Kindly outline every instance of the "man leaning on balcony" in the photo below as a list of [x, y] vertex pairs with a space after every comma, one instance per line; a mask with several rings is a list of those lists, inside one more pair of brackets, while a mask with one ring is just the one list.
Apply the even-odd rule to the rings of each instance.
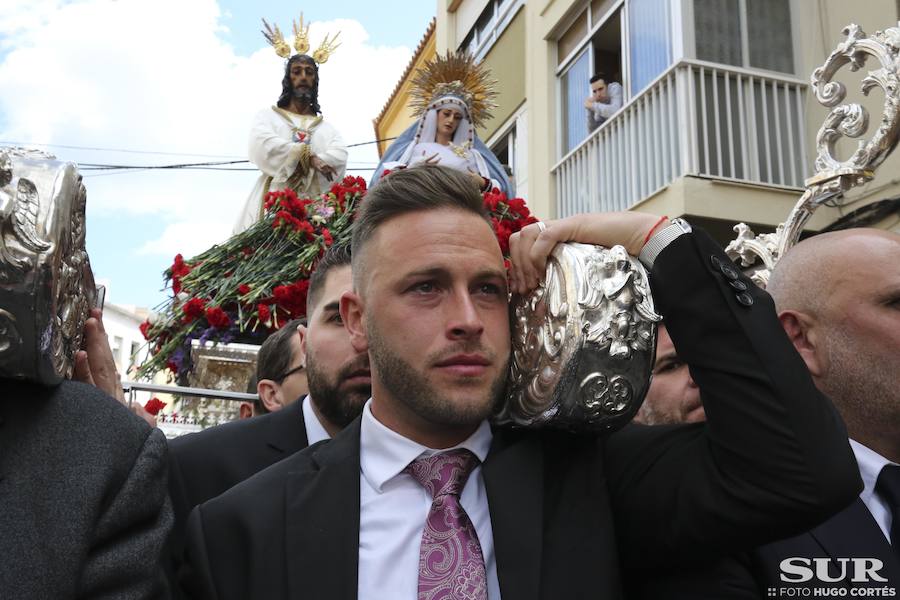
[[587, 111], [588, 125], [588, 130], [592, 132], [623, 106], [623, 90], [621, 84], [614, 82], [610, 82], [606, 74], [598, 73], [590, 78], [591, 95], [584, 101], [584, 106]]

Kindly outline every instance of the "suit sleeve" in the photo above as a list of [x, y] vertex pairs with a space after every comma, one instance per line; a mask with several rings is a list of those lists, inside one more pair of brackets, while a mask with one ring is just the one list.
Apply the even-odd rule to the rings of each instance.
[[202, 505], [197, 507], [192, 511], [188, 520], [185, 538], [184, 561], [179, 565], [178, 577], [179, 591], [183, 596], [192, 600], [216, 600], [218, 596], [213, 579], [207, 548], [207, 543], [204, 528]]
[[163, 547], [172, 525], [172, 512], [166, 489], [166, 441], [159, 429], [152, 429], [149, 433], [122, 485], [114, 491], [98, 518], [88, 557], [84, 564], [78, 598], [130, 600], [169, 598], [169, 590], [161, 564]]
[[674, 427], [631, 426], [609, 437], [606, 446], [606, 466], [623, 560], [628, 567], [643, 567], [711, 554], [728, 554], [807, 530], [850, 503], [862, 487], [844, 425], [830, 401], [816, 389], [800, 356], [796, 353], [778, 321], [771, 297], [744, 277], [710, 237], [697, 230], [674, 240], [659, 256], [650, 277], [657, 308], [664, 316], [670, 335], [700, 390], [707, 416], [706, 425]]
[[176, 575], [183, 551], [186, 522], [193, 506], [189, 494], [179, 456], [179, 451], [175, 444], [169, 444], [169, 459], [168, 488], [173, 510], [174, 520], [173, 527], [166, 544], [164, 555], [164, 566], [169, 583], [175, 598], [179, 598]]
[[660, 570], [655, 569], [645, 573], [629, 573], [626, 580], [628, 600], [655, 600], [662, 598], [669, 600], [763, 600], [764, 596], [753, 575], [749, 557], [744, 553], [712, 561], [696, 568]]

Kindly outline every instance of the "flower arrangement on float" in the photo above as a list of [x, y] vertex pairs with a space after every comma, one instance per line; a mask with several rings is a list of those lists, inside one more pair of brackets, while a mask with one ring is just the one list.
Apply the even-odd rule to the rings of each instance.
[[[172, 295], [140, 327], [150, 349], [149, 358], [140, 366], [138, 376], [150, 376], [167, 369], [169, 378], [183, 385], [191, 368], [191, 343], [197, 339], [201, 344], [238, 342], [260, 344], [272, 333], [293, 319], [305, 316], [309, 278], [318, 260], [330, 245], [349, 243], [354, 215], [366, 196], [366, 182], [360, 177], [348, 176], [317, 198], [301, 198], [291, 189], [270, 192], [265, 196], [263, 217], [248, 229], [188, 260], [179, 254], [163, 275]], [[536, 220], [521, 198], [510, 198], [496, 189], [484, 193], [484, 202], [504, 256], [508, 260], [510, 235]]]

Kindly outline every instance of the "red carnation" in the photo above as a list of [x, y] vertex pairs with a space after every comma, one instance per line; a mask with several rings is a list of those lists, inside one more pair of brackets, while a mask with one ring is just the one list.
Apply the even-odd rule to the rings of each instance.
[[251, 290], [251, 286], [247, 284], [240, 284], [238, 287], [238, 294], [242, 296], [249, 294]]
[[191, 298], [183, 305], [182, 309], [187, 321], [200, 318], [204, 315], [206, 303], [205, 299], [197, 298]]
[[268, 306], [264, 304], [259, 304], [257, 308], [258, 320], [263, 323], [267, 323], [271, 317], [271, 312]]
[[151, 327], [151, 324], [148, 319], [143, 322], [139, 327], [140, 330], [145, 340], [149, 340], [150, 339], [149, 335], [149, 331]]
[[306, 304], [309, 281], [305, 279], [287, 285], [277, 286], [273, 289], [273, 295], [275, 298], [277, 305], [289, 314], [291, 318], [298, 318], [306, 314]]
[[153, 416], [157, 416], [158, 414], [167, 404], [156, 397], [153, 397], [144, 405], [144, 409]]
[[333, 238], [330, 232], [327, 228], [322, 228], [322, 236], [324, 243], [326, 247], [330, 247], [333, 243]]
[[206, 310], [206, 318], [210, 325], [218, 329], [225, 329], [232, 323], [229, 317], [221, 307], [211, 307]]
[[183, 260], [183, 256], [179, 253], [175, 257], [172, 265], [169, 270], [171, 274], [173, 292], [178, 295], [182, 290], [181, 279], [187, 275], [191, 271], [191, 266]]

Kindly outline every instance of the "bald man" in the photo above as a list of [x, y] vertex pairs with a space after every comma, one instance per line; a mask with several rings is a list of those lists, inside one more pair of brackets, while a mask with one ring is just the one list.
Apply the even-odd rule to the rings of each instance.
[[[831, 596], [900, 596], [900, 390], [900, 234], [873, 229], [854, 229], [817, 235], [798, 244], [783, 257], [772, 274], [767, 289], [773, 298], [783, 327], [808, 368], [817, 387], [831, 398], [844, 420], [865, 488], [853, 504], [817, 527], [801, 535], [761, 547], [748, 556], [732, 557], [700, 572], [680, 571], [654, 581], [633, 598], [703, 599], [819, 597], [826, 588]], [[686, 368], [681, 379], [690, 378]]]

